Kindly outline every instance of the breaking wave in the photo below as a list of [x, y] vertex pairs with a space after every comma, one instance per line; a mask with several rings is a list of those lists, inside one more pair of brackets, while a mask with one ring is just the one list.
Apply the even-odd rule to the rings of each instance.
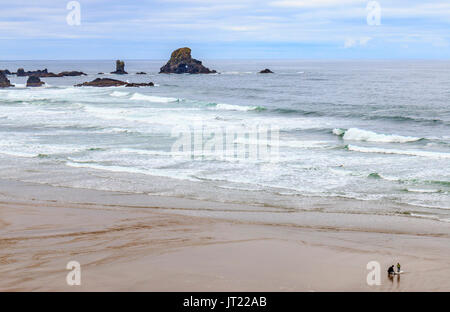
[[347, 130], [341, 129], [334, 129], [333, 134], [340, 136], [345, 140], [362, 141], [370, 142], [389, 143], [403, 143], [414, 142], [424, 139], [416, 137], [408, 136], [403, 136], [391, 134], [381, 134], [366, 130], [355, 128], [351, 128]]
[[346, 150], [364, 153], [371, 153], [390, 154], [394, 154], [412, 156], [424, 157], [442, 159], [450, 159], [450, 153], [445, 153], [425, 151], [413, 150], [386, 149], [384, 148], [362, 147], [354, 145], [346, 145]]
[[157, 103], [163, 103], [178, 102], [179, 100], [180, 99], [170, 97], [166, 97], [154, 96], [146, 95], [138, 93], [134, 93], [130, 99], [133, 100], [143, 101], [147, 101]]
[[218, 103], [220, 104], [215, 104], [211, 105], [210, 109], [220, 110], [239, 111], [261, 111], [265, 110], [265, 108], [260, 106], [244, 106], [227, 104]]

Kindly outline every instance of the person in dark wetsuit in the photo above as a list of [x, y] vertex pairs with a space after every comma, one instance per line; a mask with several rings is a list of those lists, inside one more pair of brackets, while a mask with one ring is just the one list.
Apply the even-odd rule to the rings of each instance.
[[391, 275], [395, 273], [394, 269], [394, 265], [390, 266], [388, 270], [388, 274]]

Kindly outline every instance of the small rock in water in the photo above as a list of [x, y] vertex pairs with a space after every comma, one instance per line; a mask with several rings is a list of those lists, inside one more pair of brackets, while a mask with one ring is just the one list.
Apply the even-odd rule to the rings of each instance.
[[262, 74], [275, 73], [271, 71], [271, 70], [267, 68], [265, 69], [260, 71], [259, 73]]
[[39, 87], [45, 84], [45, 82], [42, 82], [38, 76], [29, 76], [26, 86], [29, 87]]

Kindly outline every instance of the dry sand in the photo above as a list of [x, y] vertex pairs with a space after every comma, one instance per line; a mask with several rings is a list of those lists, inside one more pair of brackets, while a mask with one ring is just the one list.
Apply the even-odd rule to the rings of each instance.
[[[293, 219], [304, 220], [296, 223], [282, 222], [276, 224], [256, 219], [251, 221], [231, 215], [218, 217], [207, 208], [224, 204], [191, 201], [180, 199], [145, 196], [145, 200], [138, 196], [118, 193], [58, 188], [47, 186], [1, 181], [0, 202], [0, 291], [450, 291], [450, 239], [448, 223], [407, 218], [392, 217], [388, 228], [380, 226], [364, 227], [365, 224], [384, 224], [382, 217], [369, 215], [352, 217], [332, 216], [331, 220], [339, 220], [331, 227], [329, 217], [321, 221], [312, 214], [293, 215]], [[81, 264], [81, 286], [67, 286], [66, 281], [66, 264], [73, 259]], [[373, 260], [380, 262], [382, 284], [378, 286], [367, 286], [367, 263]], [[402, 263], [405, 274], [390, 280], [385, 273], [388, 266], [398, 261]], [[209, 216], [194, 216], [194, 207], [203, 207]]]

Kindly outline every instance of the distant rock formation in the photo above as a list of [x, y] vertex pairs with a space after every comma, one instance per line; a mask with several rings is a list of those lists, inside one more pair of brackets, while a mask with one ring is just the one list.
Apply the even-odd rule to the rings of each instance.
[[7, 69], [3, 70], [0, 70], [0, 73], [4, 74], [6, 76], [7, 75], [11, 75], [11, 72]]
[[16, 73], [17, 76], [20, 77], [30, 76], [41, 77], [58, 77], [58, 75], [53, 73], [49, 73], [47, 69], [42, 70], [30, 71], [26, 71], [22, 68], [19, 68]]
[[125, 65], [124, 61], [118, 60], [116, 62], [116, 71], [110, 73], [113, 74], [118, 74], [122, 75], [124, 74], [128, 74], [125, 70]]
[[15, 86], [11, 84], [10, 81], [3, 72], [0, 72], [0, 88], [14, 87]]
[[266, 69], [260, 71], [259, 73], [262, 74], [275, 73], [273, 72], [269, 69], [266, 68]]
[[124, 86], [127, 87], [143, 87], [152, 86], [153, 88], [154, 84], [153, 82], [152, 82], [148, 83], [128, 83]]
[[63, 72], [62, 72], [56, 75], [59, 77], [72, 76], [79, 76], [88, 75], [84, 73], [79, 71], [65, 71]]
[[58, 74], [53, 73], [48, 71], [47, 69], [34, 71], [26, 71], [22, 68], [19, 68], [15, 74], [19, 77], [29, 76], [42, 77], [56, 77], [75, 76], [79, 76], [86, 75], [85, 73], [78, 71], [65, 71]]
[[42, 82], [38, 76], [29, 76], [26, 86], [29, 87], [39, 87], [45, 84], [45, 82]]
[[181, 74], [185, 73], [194, 74], [203, 74], [218, 73], [214, 70], [212, 70], [202, 65], [202, 62], [191, 57], [191, 49], [186, 47], [175, 50], [171, 55], [170, 59], [165, 66], [161, 67], [160, 73], [170, 73]]
[[98, 78], [90, 82], [85, 82], [80, 84], [74, 85], [77, 87], [89, 86], [94, 87], [116, 87], [120, 86], [131, 87], [141, 87], [154, 86], [154, 82], [146, 83], [130, 83], [108, 78]]
[[26, 76], [26, 73], [23, 68], [19, 68], [16, 73], [16, 75], [20, 77], [25, 76]]
[[[47, 69], [34, 71], [28, 71], [26, 72], [23, 68], [19, 68], [16, 73], [16, 74], [18, 77], [31, 76], [39, 77], [48, 76], [49, 74]], [[54, 75], [56, 74], [50, 73], [50, 75]]]
[[140, 75], [145, 75], [148, 73], [142, 72], [138, 72], [135, 74]]

